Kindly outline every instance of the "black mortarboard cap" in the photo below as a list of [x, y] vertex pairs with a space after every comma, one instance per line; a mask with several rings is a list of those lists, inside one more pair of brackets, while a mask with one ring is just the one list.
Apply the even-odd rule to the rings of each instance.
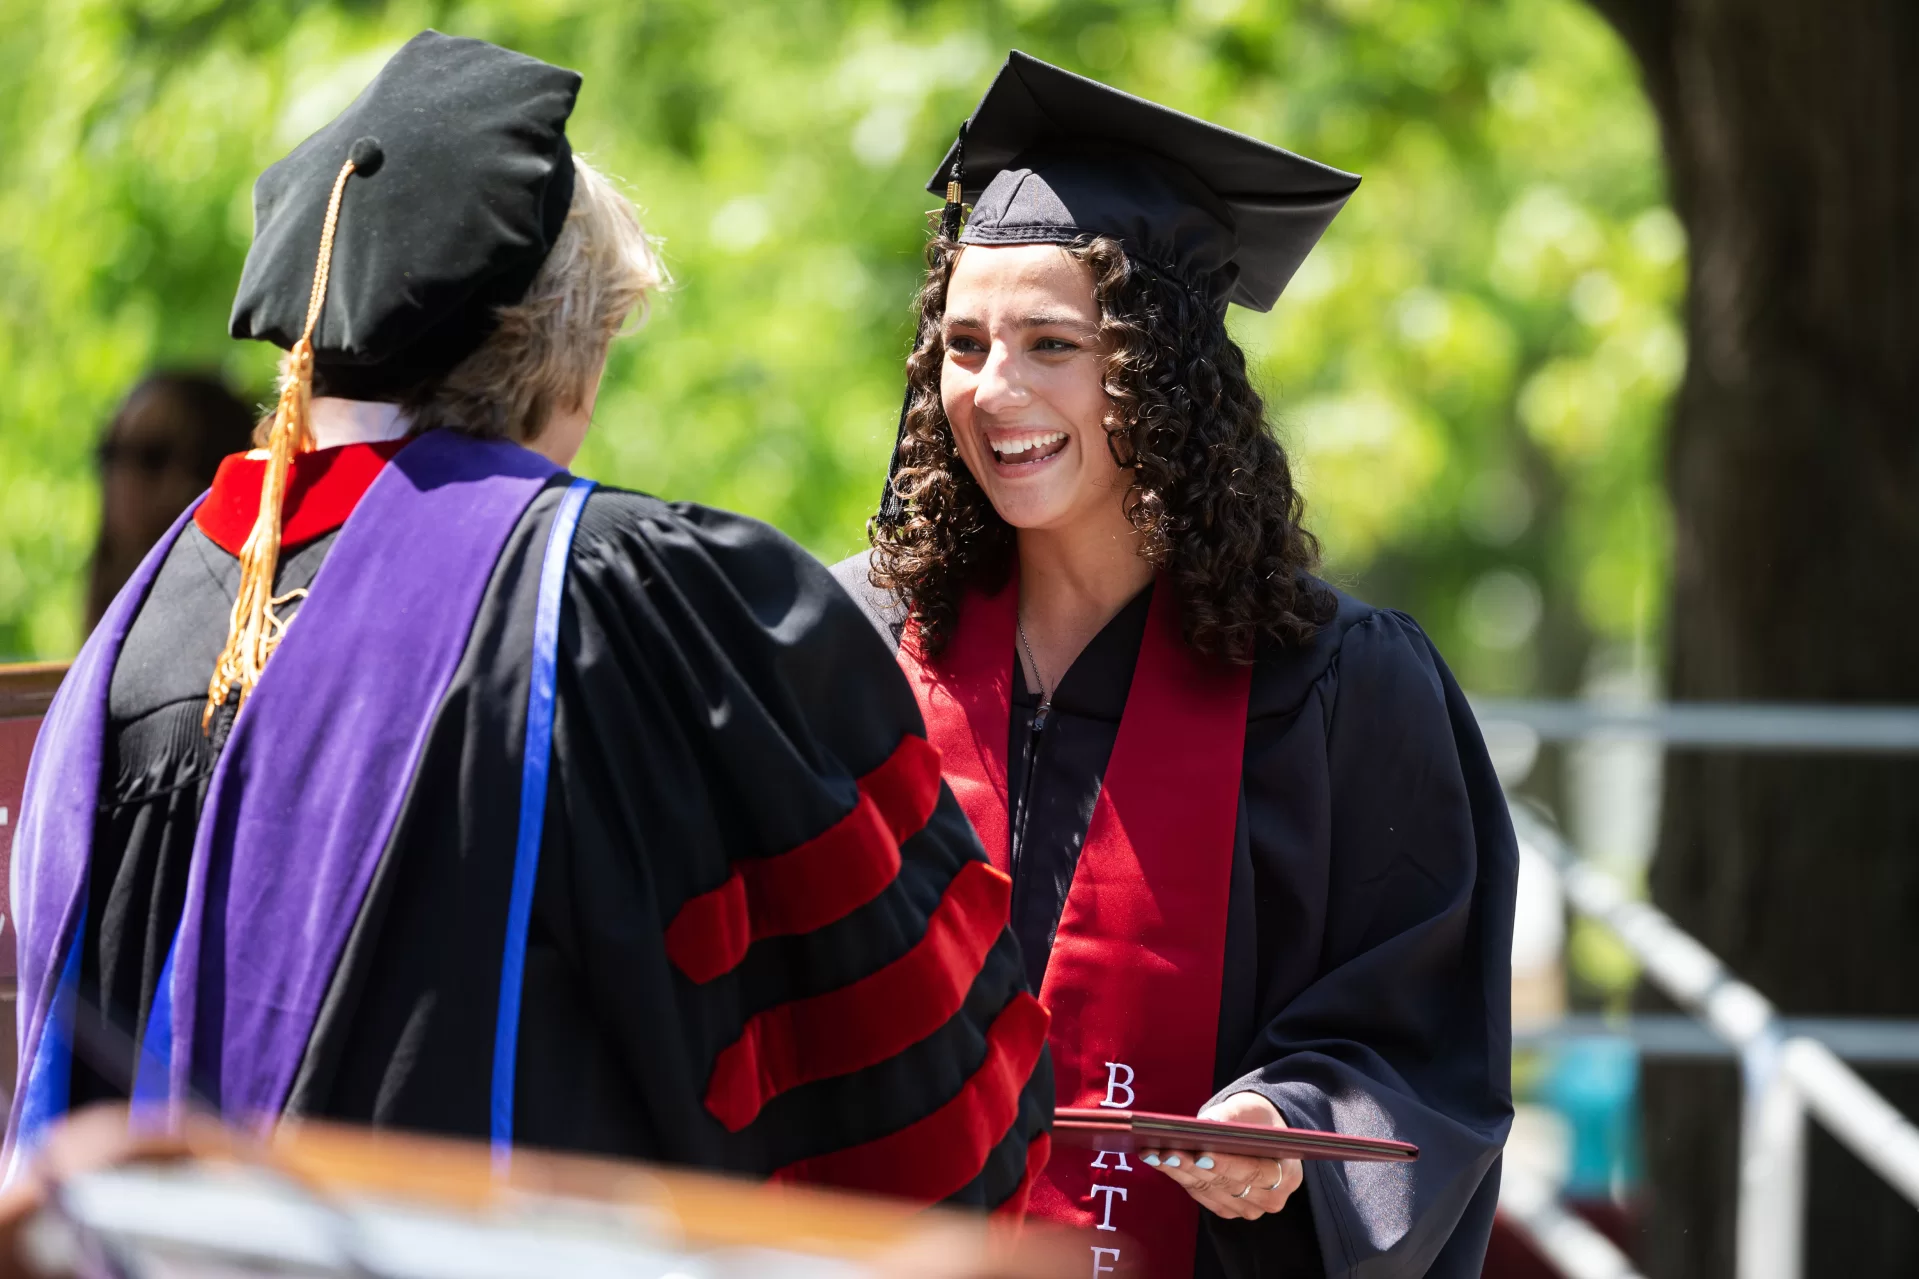
[[357, 398], [387, 398], [449, 371], [492, 333], [497, 308], [521, 300], [566, 222], [575, 176], [565, 128], [581, 82], [578, 74], [490, 44], [428, 30], [404, 44], [348, 109], [263, 173], [254, 188], [255, 231], [230, 319], [233, 337], [265, 339], [290, 350], [303, 330], [329, 196], [343, 162], [352, 157], [357, 171], [343, 193], [325, 298], [313, 339], [318, 389]]
[[944, 194], [957, 159], [963, 197], [974, 205], [959, 239], [968, 244], [1067, 243], [1089, 234], [1117, 237], [1138, 261], [1169, 274], [1220, 307], [1229, 302], [1266, 312], [1358, 184], [1360, 178], [1252, 138], [1117, 90], [1014, 51], [978, 104], [964, 132], [927, 189]]

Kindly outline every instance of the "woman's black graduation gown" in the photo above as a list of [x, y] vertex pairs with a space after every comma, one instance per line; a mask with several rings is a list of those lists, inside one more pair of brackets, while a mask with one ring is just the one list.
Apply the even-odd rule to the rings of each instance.
[[[734, 972], [699, 985], [669, 964], [664, 933], [683, 903], [727, 880], [729, 866], [809, 841], [853, 807], [859, 779], [922, 727], [908, 686], [885, 670], [886, 651], [825, 570], [770, 527], [723, 512], [602, 488], [586, 501], [565, 583], [550, 787], [525, 970], [515, 1103], [515, 1140], [528, 1145], [653, 1159], [761, 1174], [897, 1132], [952, 1100], [985, 1057], [987, 1027], [1023, 986], [1015, 942], [1003, 932], [950, 1022], [875, 1066], [785, 1091], [735, 1134], [703, 1106], [715, 1060], [755, 1012], [853, 983], [900, 958], [918, 941], [956, 870], [984, 856], [949, 793], [920, 832], [902, 842], [899, 879], [867, 904], [814, 933], [757, 941]], [[286, 1112], [484, 1138], [541, 557], [565, 477], [542, 490], [506, 541], [415, 776], [392, 779], [407, 799], [320, 1012]], [[161, 568], [112, 672], [83, 961], [72, 1102], [123, 1096], [186, 890], [188, 859], [227, 715], [209, 742], [199, 720], [238, 584], [237, 559], [190, 523]], [[1043, 1056], [1021, 1095], [1018, 1119], [954, 1200], [996, 1206], [1022, 1182], [1028, 1141], [1051, 1117], [1051, 1078]], [[282, 555], [279, 594], [312, 581], [337, 532]], [[288, 874], [298, 874], [298, 833], [287, 834]]]
[[[1292, 1126], [1412, 1140], [1422, 1151], [1413, 1165], [1306, 1163], [1306, 1188], [1281, 1213], [1255, 1222], [1225, 1221], [1204, 1212], [1197, 1276], [1478, 1277], [1496, 1207], [1500, 1153], [1511, 1121], [1509, 970], [1517, 854], [1501, 791], [1467, 703], [1430, 641], [1410, 618], [1339, 594], [1338, 614], [1303, 651], [1262, 650], [1251, 685], [1227, 930], [1220, 1026], [1213, 1052], [1218, 1096], [1253, 1090], [1272, 1100]], [[1060, 680], [1042, 731], [1032, 730], [1038, 701], [1015, 660], [1008, 758], [1015, 928], [1033, 989], [1038, 989], [1121, 718], [1146, 625], [1151, 586], [1113, 617]], [[886, 637], [897, 644], [898, 608], [866, 582], [866, 555], [834, 568]]]

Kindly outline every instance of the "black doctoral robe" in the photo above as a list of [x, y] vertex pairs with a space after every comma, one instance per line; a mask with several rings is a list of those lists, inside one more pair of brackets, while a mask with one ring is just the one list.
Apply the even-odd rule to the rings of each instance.
[[[814, 931], [757, 940], [732, 972], [697, 983], [669, 962], [668, 929], [685, 903], [727, 881], [731, 870], [813, 840], [855, 807], [861, 779], [922, 728], [911, 694], [862, 616], [819, 565], [776, 531], [747, 518], [602, 487], [588, 498], [571, 551], [561, 620], [552, 767], [527, 951], [514, 1106], [514, 1140], [533, 1146], [658, 1160], [761, 1175], [899, 1133], [954, 1101], [987, 1056], [987, 1030], [1024, 988], [1015, 941], [1004, 929], [976, 972], [959, 982], [964, 1005], [943, 1025], [872, 1066], [790, 1087], [734, 1132], [705, 1107], [715, 1061], [756, 1013], [846, 988], [899, 961], [922, 940], [950, 882], [984, 853], [948, 792], [920, 831], [901, 841], [899, 876], [873, 899]], [[334, 974], [284, 1112], [477, 1138], [488, 1135], [489, 1089], [542, 553], [566, 484], [562, 475], [542, 488], [506, 540], [414, 776], [391, 778], [406, 801]], [[183, 900], [198, 821], [231, 712], [203, 736], [200, 716], [239, 580], [237, 559], [190, 523], [166, 558], [113, 666], [81, 966], [71, 1101], [125, 1097]], [[1051, 1075], [1043, 1054], [1018, 1095], [1016, 1119], [949, 1200], [994, 1207], [1023, 1182], [1028, 1142], [1051, 1121]], [[276, 592], [311, 584], [339, 532], [283, 553]], [[298, 832], [286, 832], [286, 875], [300, 875]], [[884, 1024], [894, 1008], [864, 1010]]]
[[[1271, 1100], [1292, 1126], [1414, 1141], [1422, 1153], [1413, 1165], [1306, 1163], [1306, 1187], [1279, 1213], [1252, 1223], [1204, 1217], [1196, 1276], [1468, 1279], [1479, 1275], [1497, 1201], [1499, 1157], [1511, 1121], [1509, 971], [1517, 853], [1501, 791], [1470, 709], [1437, 652], [1411, 618], [1340, 595], [1337, 615], [1304, 650], [1261, 649], [1252, 678], [1229, 905], [1220, 1023], [1213, 1052], [1216, 1098], [1251, 1090]], [[1038, 701], [1009, 650], [1014, 679], [1008, 753], [1014, 922], [1031, 986], [1038, 990], [1127, 698], [1153, 587], [1148, 587], [1103, 628], [1060, 680], [1043, 728], [1033, 730]], [[868, 583], [865, 554], [833, 570], [896, 648], [901, 610]]]

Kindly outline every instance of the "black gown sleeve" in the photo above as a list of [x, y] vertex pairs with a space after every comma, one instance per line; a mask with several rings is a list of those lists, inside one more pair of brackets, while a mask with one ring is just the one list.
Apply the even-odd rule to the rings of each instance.
[[913, 697], [878, 633], [822, 566], [769, 526], [724, 512], [603, 489], [588, 501], [575, 543], [563, 616], [552, 791], [528, 968], [529, 1001], [542, 963], [564, 972], [551, 988], [575, 992], [599, 1013], [603, 1060], [593, 1067], [613, 1092], [644, 1099], [646, 1144], [658, 1158], [990, 1208], [1023, 1196], [1029, 1153], [1041, 1158], [1053, 1103], [1042, 1012], [1024, 986], [1017, 948], [1005, 926], [1007, 890], [939, 776]]
[[[1306, 1192], [1327, 1276], [1477, 1276], [1496, 1205], [1499, 1157], [1511, 1121], [1509, 967], [1517, 852], [1500, 790], [1467, 702], [1429, 641], [1409, 617], [1377, 611], [1347, 628], [1335, 656], [1282, 726], [1250, 724], [1244, 789], [1260, 935], [1257, 947], [1262, 1025], [1220, 1097], [1249, 1090], [1270, 1099], [1293, 1126], [1413, 1141], [1422, 1151], [1412, 1165], [1308, 1162]], [[1229, 1274], [1273, 1275], [1261, 1237], [1286, 1228], [1289, 1211], [1256, 1223], [1208, 1221]]]

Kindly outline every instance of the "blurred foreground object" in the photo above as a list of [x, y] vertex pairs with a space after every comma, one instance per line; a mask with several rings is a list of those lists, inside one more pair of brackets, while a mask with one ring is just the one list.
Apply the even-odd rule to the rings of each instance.
[[177, 516], [210, 484], [223, 456], [249, 449], [254, 414], [218, 378], [206, 374], [162, 371], [151, 374], [134, 386], [103, 433], [96, 455], [102, 494], [100, 534], [90, 566], [86, 626], [90, 632], [146, 552], [162, 537]]
[[0, 1203], [0, 1277], [336, 1275], [477, 1279], [615, 1275], [649, 1279], [891, 1279], [1033, 1279], [1076, 1272], [1077, 1251], [1041, 1228], [1015, 1230], [980, 1219], [839, 1194], [748, 1183], [606, 1160], [517, 1152], [508, 1175], [497, 1176], [486, 1145], [321, 1125], [287, 1125], [266, 1145], [206, 1119], [194, 1119], [175, 1136], [129, 1136], [127, 1111], [114, 1106], [79, 1112], [53, 1132], [38, 1159]]

